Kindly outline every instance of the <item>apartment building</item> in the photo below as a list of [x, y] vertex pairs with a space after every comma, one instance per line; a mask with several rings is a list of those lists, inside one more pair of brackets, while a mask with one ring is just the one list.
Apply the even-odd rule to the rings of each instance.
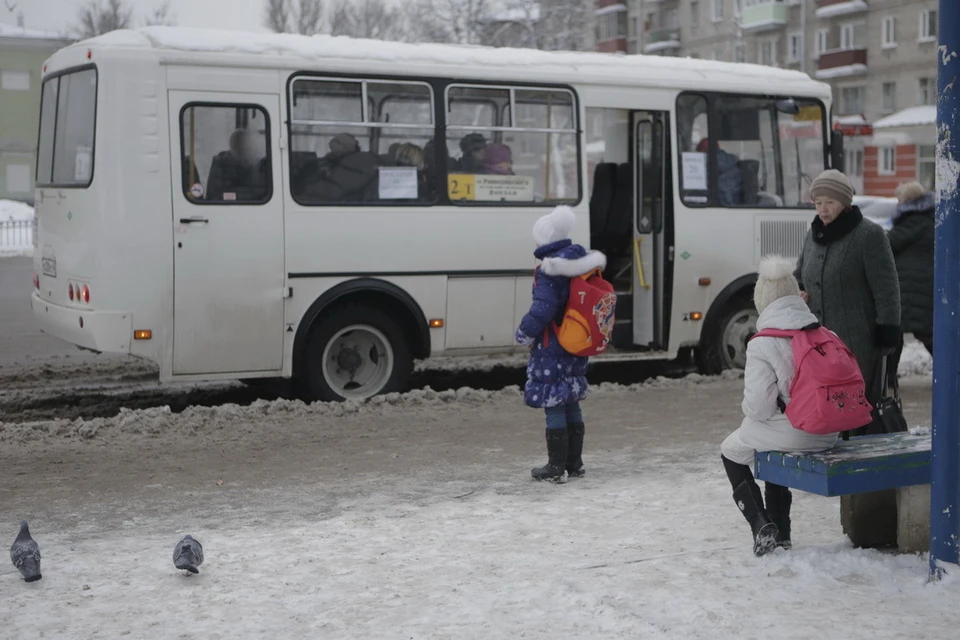
[[16, 26], [0, 23], [0, 198], [33, 202], [36, 150], [38, 137], [42, 66], [45, 59], [70, 42], [58, 34], [26, 29], [21, 24]]
[[938, 0], [595, 0], [597, 50], [747, 62], [797, 69], [832, 85], [834, 93], [833, 127], [840, 128], [846, 136], [846, 168], [859, 193], [890, 196], [901, 181], [917, 179], [932, 188], [935, 174]]

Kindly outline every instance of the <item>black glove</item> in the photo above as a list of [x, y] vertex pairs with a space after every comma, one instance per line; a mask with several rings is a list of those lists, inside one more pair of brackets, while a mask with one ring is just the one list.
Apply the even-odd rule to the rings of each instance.
[[899, 325], [876, 325], [875, 330], [875, 344], [883, 357], [893, 354], [899, 347], [902, 337]]

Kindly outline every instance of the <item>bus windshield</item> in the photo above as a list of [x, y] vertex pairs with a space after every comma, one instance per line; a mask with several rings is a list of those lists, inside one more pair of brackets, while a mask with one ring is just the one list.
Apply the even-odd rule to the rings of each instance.
[[690, 206], [787, 208], [805, 208], [810, 206], [809, 187], [812, 180], [826, 166], [825, 122], [823, 105], [817, 100], [718, 94], [683, 93], [679, 97], [677, 103], [681, 193], [684, 203]]

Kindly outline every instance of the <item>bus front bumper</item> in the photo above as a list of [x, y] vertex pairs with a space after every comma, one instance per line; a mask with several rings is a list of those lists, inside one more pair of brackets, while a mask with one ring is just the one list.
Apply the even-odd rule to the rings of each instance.
[[83, 348], [101, 352], [124, 354], [129, 354], [132, 336], [132, 314], [123, 312], [88, 311], [55, 304], [42, 299], [35, 290], [31, 297], [31, 307], [39, 327], [43, 332]]

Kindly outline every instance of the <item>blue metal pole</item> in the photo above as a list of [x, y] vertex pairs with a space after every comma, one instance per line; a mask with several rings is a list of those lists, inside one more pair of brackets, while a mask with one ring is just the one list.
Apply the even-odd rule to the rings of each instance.
[[960, 540], [960, 394], [960, 2], [956, 0], [939, 0], [938, 94], [937, 122], [938, 132], [936, 183], [937, 196], [936, 216], [934, 330], [932, 450], [931, 489], [930, 576], [935, 579], [940, 577], [944, 563], [957, 565]]

